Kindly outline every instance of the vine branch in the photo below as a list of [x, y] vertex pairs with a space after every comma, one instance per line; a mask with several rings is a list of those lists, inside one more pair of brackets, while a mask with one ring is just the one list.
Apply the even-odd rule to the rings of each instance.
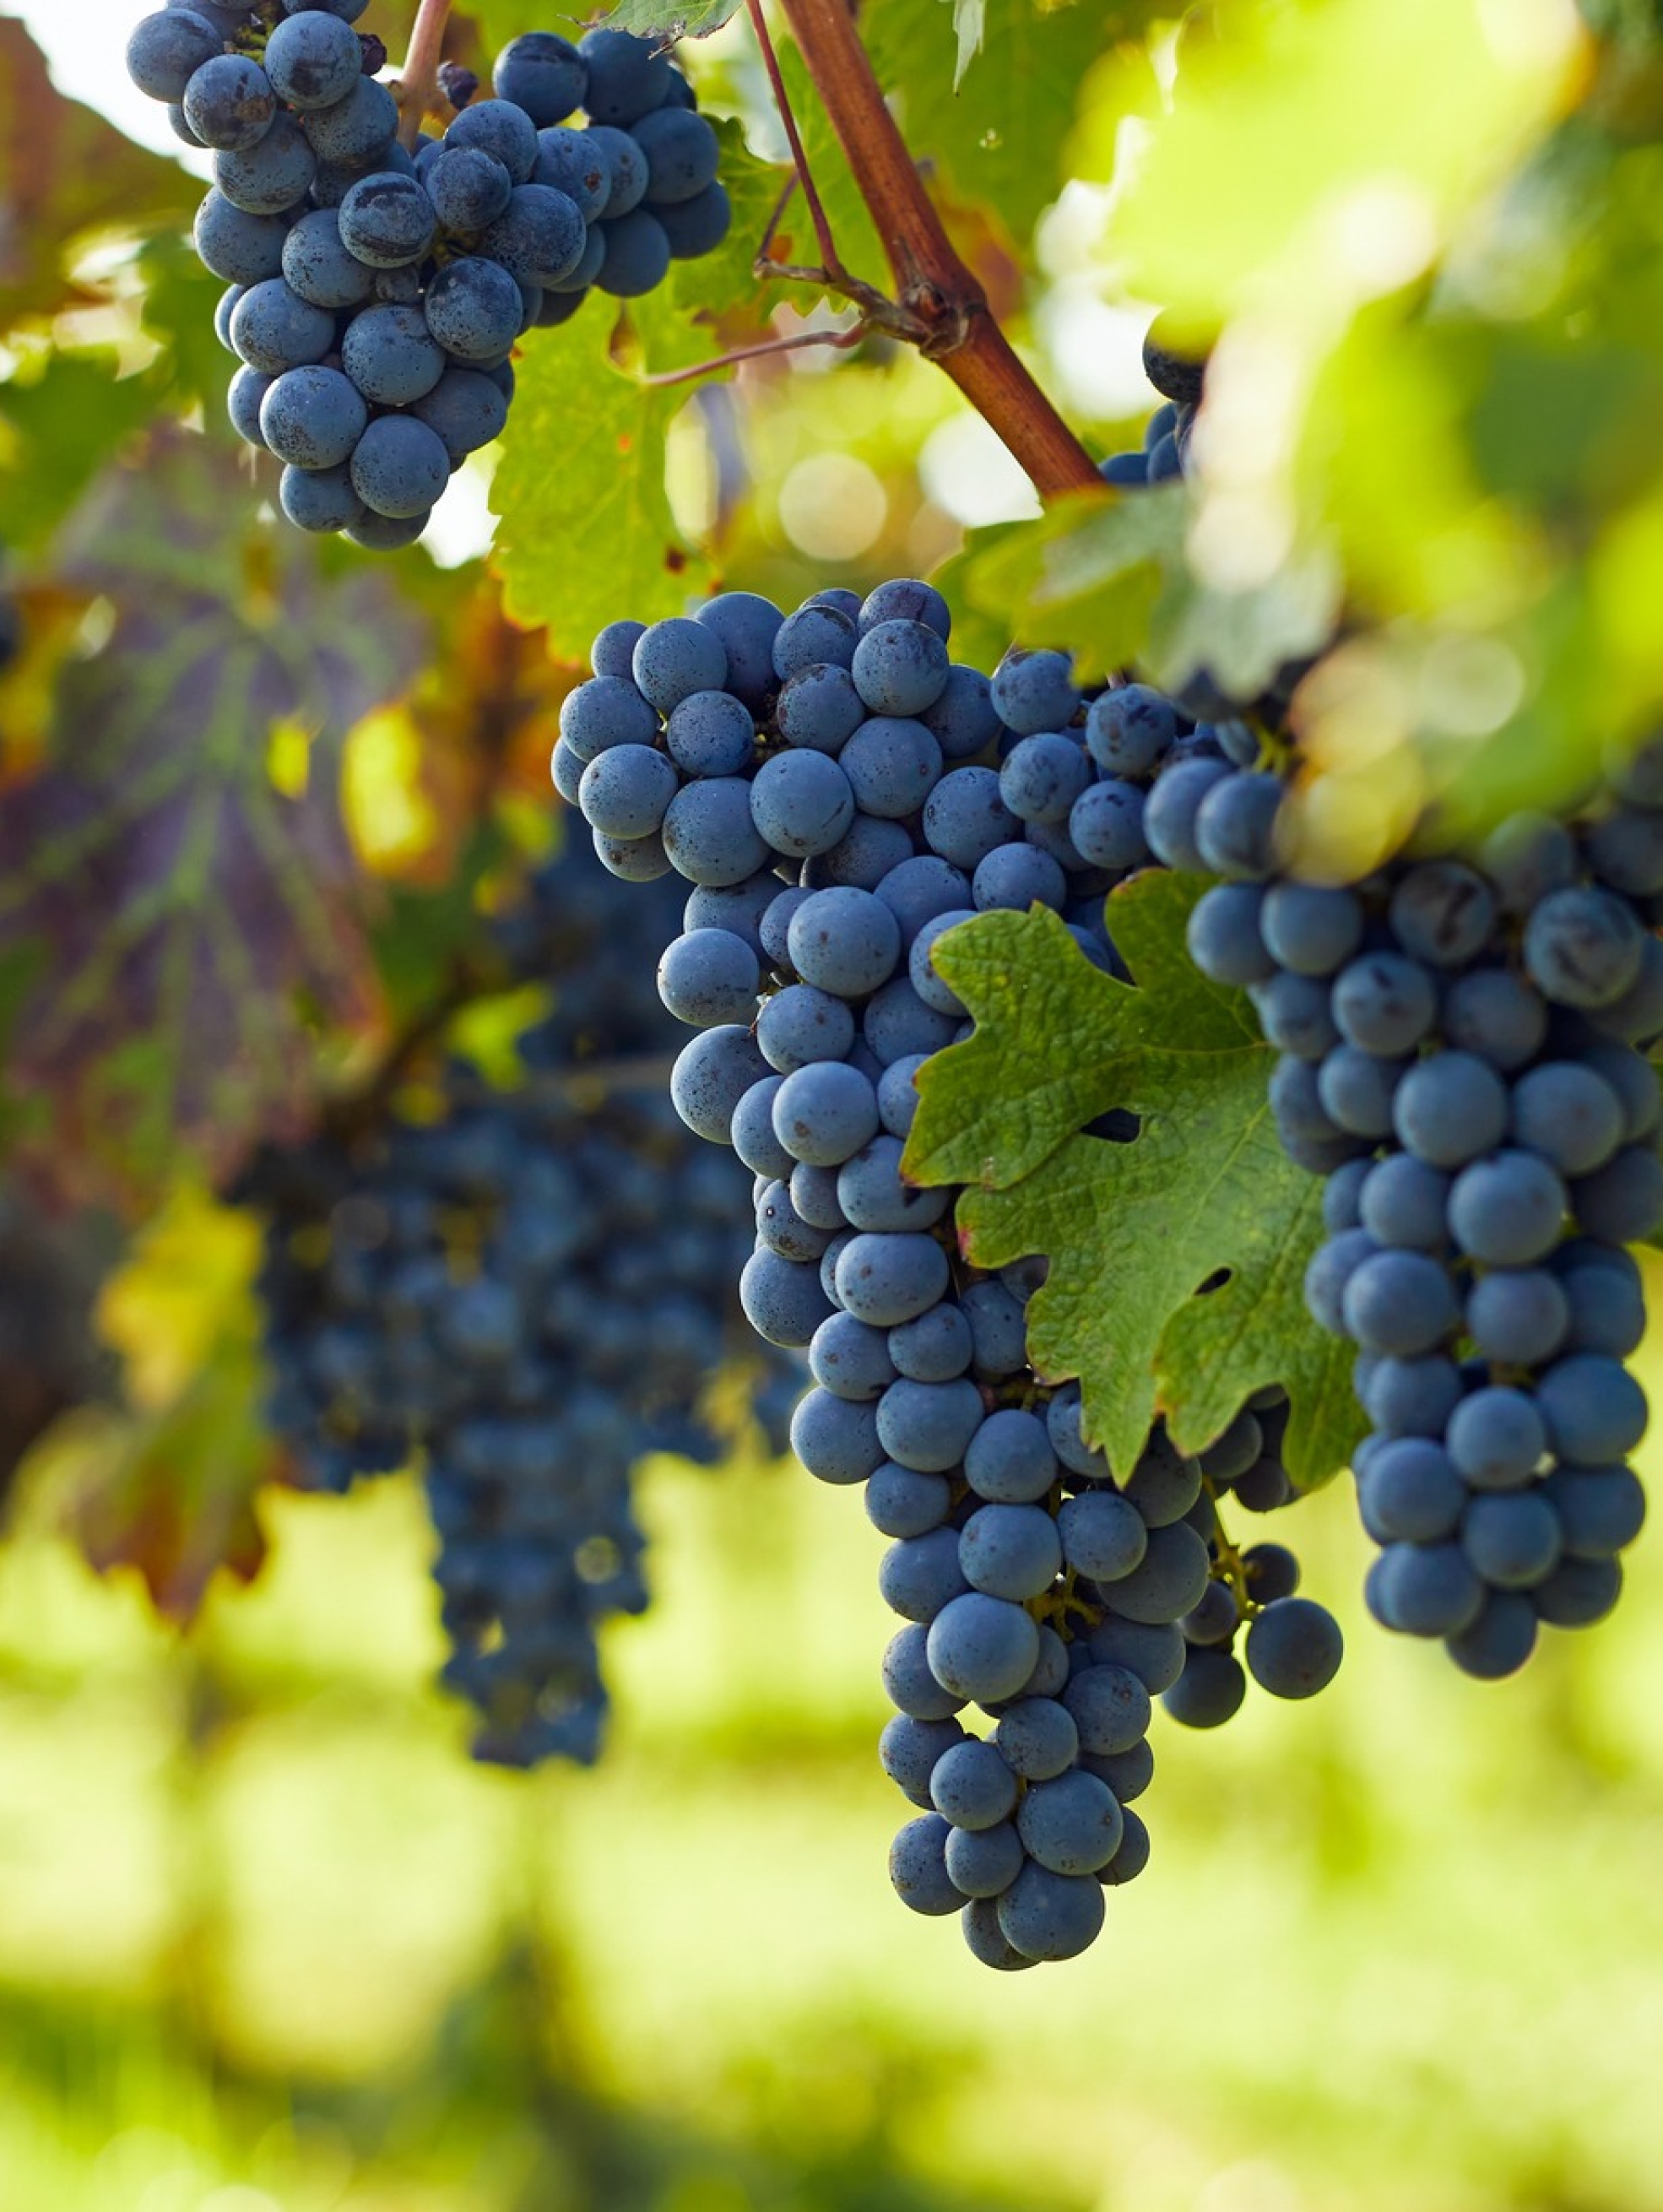
[[400, 77], [392, 87], [400, 108], [399, 142], [409, 151], [412, 150], [425, 117], [438, 104], [438, 74], [452, 0], [420, 0], [407, 55]]
[[[1019, 461], [1044, 499], [1103, 486], [1090, 457], [1017, 356], [991, 313], [983, 289], [953, 247], [893, 117], [844, 0], [781, 0], [782, 9], [877, 228], [893, 275], [897, 297], [870, 318], [907, 337], [941, 367]], [[806, 193], [811, 191], [800, 144], [769, 45], [762, 49]], [[829, 288], [867, 307], [832, 250], [821, 273], [773, 270], [774, 275], [822, 276]], [[747, 0], [754, 22], [760, 16], [760, 0]]]
[[686, 368], [640, 377], [639, 383], [646, 387], [664, 387], [692, 381], [721, 369], [747, 361], [816, 346], [848, 349], [860, 343], [866, 334], [868, 325], [863, 320], [846, 329], [785, 336], [739, 347]]

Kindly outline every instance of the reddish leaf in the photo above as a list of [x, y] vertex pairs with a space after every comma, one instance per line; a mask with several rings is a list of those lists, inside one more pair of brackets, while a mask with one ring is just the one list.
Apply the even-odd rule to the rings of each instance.
[[177, 435], [100, 482], [73, 526], [61, 573], [108, 608], [109, 634], [100, 651], [63, 669], [46, 763], [0, 805], [0, 961], [23, 981], [15, 1004], [9, 1077], [38, 1170], [64, 1189], [143, 1201], [183, 1165], [222, 1176], [258, 1134], [288, 1134], [303, 1125], [313, 1078], [311, 1024], [362, 1021], [374, 992], [361, 916], [361, 885], [337, 804], [341, 737], [354, 721], [404, 686], [421, 661], [422, 633], [385, 578], [361, 570], [326, 580], [306, 540], [260, 524], [246, 482], [200, 439]]

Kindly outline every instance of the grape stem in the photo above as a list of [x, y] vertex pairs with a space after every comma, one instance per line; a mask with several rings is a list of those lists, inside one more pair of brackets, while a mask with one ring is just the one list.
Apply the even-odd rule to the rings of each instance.
[[406, 151], [412, 151], [424, 119], [438, 102], [438, 75], [452, 0], [420, 0], [403, 71], [391, 88], [401, 111], [398, 138]]
[[864, 319], [847, 328], [785, 336], [737, 348], [683, 368], [640, 377], [639, 380], [645, 386], [668, 386], [694, 380], [728, 367], [751, 360], [816, 346], [847, 349], [861, 343], [869, 328]]
[[980, 284], [954, 249], [884, 98], [845, 0], [780, 0], [784, 14], [874, 222], [891, 270], [897, 296], [890, 301], [850, 277], [837, 259], [769, 43], [761, 24], [761, 0], [747, 0], [827, 264], [822, 272], [787, 271], [768, 263], [768, 273], [805, 278], [817, 275], [866, 313], [871, 321], [908, 338], [950, 377], [1021, 464], [1044, 500], [1103, 486], [1090, 456], [1023, 364], [996, 322]]

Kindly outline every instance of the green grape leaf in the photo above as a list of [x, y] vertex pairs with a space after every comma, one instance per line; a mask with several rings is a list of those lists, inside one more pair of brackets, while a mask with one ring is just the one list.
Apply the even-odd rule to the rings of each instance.
[[[901, 98], [902, 126], [914, 156], [940, 167], [962, 198], [990, 210], [1019, 244], [1026, 243], [1041, 211], [1056, 198], [1071, 171], [1068, 154], [1071, 123], [1091, 67], [1112, 40], [1140, 27], [1153, 9], [1131, 1], [1108, 9], [1067, 4], [1042, 9], [1031, 0], [1003, 0], [989, 9], [983, 0], [957, 0], [950, 14], [939, 0], [871, 0], [861, 10], [861, 30], [883, 86]], [[941, 83], [954, 38], [958, 54], [952, 94], [944, 97]]]
[[629, 31], [639, 36], [672, 40], [685, 38], [703, 39], [721, 28], [738, 10], [743, 0], [687, 0], [687, 4], [674, 4], [674, 0], [621, 0], [621, 3], [604, 17], [607, 27]]
[[373, 1008], [373, 979], [357, 908], [360, 878], [339, 815], [337, 763], [344, 732], [419, 668], [423, 634], [385, 579], [362, 564], [325, 580], [307, 540], [260, 524], [240, 470], [199, 437], [161, 436], [95, 485], [64, 534], [59, 577], [96, 600], [102, 641], [61, 670], [44, 761], [10, 787], [0, 820], [0, 963], [33, 961], [12, 1024], [7, 1073], [14, 1097], [31, 1115], [30, 1163], [64, 1188], [143, 1204], [185, 1164], [222, 1173], [258, 1134], [300, 1128], [309, 1109], [315, 1025], [362, 1021]]
[[106, 228], [130, 234], [167, 225], [187, 228], [201, 195], [201, 185], [173, 162], [137, 146], [91, 109], [60, 95], [32, 38], [20, 21], [0, 15], [0, 331], [89, 296], [66, 268], [70, 246], [88, 234]]
[[1315, 556], [1289, 561], [1262, 585], [1230, 591], [1196, 577], [1186, 553], [1191, 496], [1180, 483], [1106, 497], [1083, 493], [1056, 502], [1042, 518], [979, 532], [947, 566], [943, 586], [950, 599], [1032, 646], [1053, 646], [1073, 652], [1081, 677], [1089, 680], [1133, 665], [1167, 689], [1176, 689], [1203, 669], [1238, 698], [1257, 696], [1284, 662], [1318, 651], [1329, 641], [1338, 613], [1341, 582], [1333, 563]]
[[[112, 456], [152, 418], [158, 395], [148, 379], [118, 374], [118, 356], [112, 348], [83, 351], [52, 349], [27, 360], [17, 375], [0, 386], [0, 434], [3, 435], [6, 464], [1, 471], [6, 539], [15, 546], [31, 548], [42, 543], [61, 523]], [[210, 335], [210, 341], [222, 364], [226, 357]]]
[[[1158, 1413], [1182, 1449], [1199, 1449], [1220, 1432], [1253, 1390], [1279, 1382], [1294, 1401], [1286, 1447], [1290, 1473], [1308, 1488], [1344, 1464], [1360, 1430], [1347, 1347], [1320, 1332], [1302, 1306], [1304, 1272], [1322, 1237], [1320, 1183], [1287, 1161], [1274, 1132], [1266, 1091], [1272, 1060], [1243, 994], [1208, 983], [1187, 962], [1184, 927], [1203, 884], [1150, 871], [1114, 892], [1108, 905], [1113, 938], [1137, 981], [1130, 987], [1096, 969], [1049, 910], [991, 915], [949, 934], [934, 957], [975, 1019], [974, 1035], [926, 1068], [906, 1170], [922, 1183], [968, 1183], [957, 1218], [968, 1256], [992, 1267], [1039, 1252], [1050, 1261], [1049, 1279], [1029, 1307], [1029, 1352], [1046, 1377], [1082, 1381], [1087, 1431], [1122, 1473], [1134, 1462]], [[1138, 1114], [1141, 1130], [1130, 1144], [1083, 1133], [1111, 1108]]]
[[559, 343], [526, 349], [490, 496], [499, 520], [495, 559], [510, 617], [525, 627], [546, 627], [550, 651], [565, 662], [584, 661], [593, 636], [607, 623], [625, 614], [646, 622], [681, 612], [707, 578], [707, 566], [683, 543], [670, 507], [664, 477], [669, 424], [689, 398], [686, 387], [653, 388], [617, 365], [610, 352], [616, 303], [596, 294], [559, 334]]

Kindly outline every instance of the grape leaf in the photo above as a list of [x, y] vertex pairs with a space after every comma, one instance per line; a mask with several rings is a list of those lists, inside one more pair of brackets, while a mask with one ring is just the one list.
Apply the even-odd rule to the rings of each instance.
[[490, 495], [499, 521], [495, 558], [510, 617], [526, 627], [546, 626], [549, 649], [559, 659], [583, 661], [595, 634], [610, 621], [626, 615], [646, 622], [681, 612], [707, 577], [706, 564], [685, 546], [671, 514], [664, 480], [669, 423], [689, 396], [685, 387], [653, 388], [617, 366], [610, 351], [616, 303], [594, 295], [561, 333], [561, 343], [528, 349], [519, 368], [515, 399]]
[[182, 1621], [193, 1616], [221, 1565], [246, 1580], [260, 1565], [264, 1543], [252, 1506], [258, 1489], [278, 1472], [278, 1457], [262, 1413], [268, 1381], [260, 1353], [260, 1316], [253, 1287], [262, 1237], [252, 1217], [185, 1187], [176, 1190], [105, 1287], [98, 1309], [102, 1334], [123, 1358], [127, 1402], [88, 1426], [67, 1504], [70, 1525], [94, 1568], [136, 1567], [160, 1611]]
[[[27, 361], [20, 374], [0, 385], [0, 426], [7, 434], [7, 465], [0, 476], [4, 492], [5, 536], [12, 545], [29, 549], [41, 543], [57, 528], [110, 458], [151, 418], [156, 410], [157, 389], [146, 377], [119, 375], [116, 349], [76, 351], [56, 348]], [[226, 356], [212, 340], [222, 364]]]
[[675, 0], [621, 0], [621, 4], [604, 16], [607, 27], [629, 31], [637, 35], [670, 40], [683, 38], [702, 39], [721, 28], [738, 10], [743, 0], [688, 0], [686, 4], [675, 5]]
[[300, 1127], [309, 1106], [313, 1024], [362, 1019], [371, 1003], [371, 975], [355, 902], [359, 878], [337, 809], [338, 750], [343, 731], [419, 667], [422, 635], [385, 580], [360, 568], [325, 582], [307, 541], [260, 524], [239, 471], [199, 438], [163, 435], [95, 486], [65, 534], [60, 578], [97, 599], [107, 635], [99, 649], [62, 669], [46, 760], [0, 809], [0, 963], [34, 960], [13, 1024], [8, 1075], [15, 1097], [50, 1109], [33, 1164], [63, 1188], [143, 1200], [187, 1159], [220, 1173], [260, 1133]]
[[[1029, 0], [1001, 0], [994, 9], [959, 5], [950, 13], [940, 0], [871, 0], [861, 10], [861, 29], [882, 85], [901, 99], [901, 124], [915, 158], [940, 165], [961, 197], [992, 210], [1018, 243], [1026, 243], [1042, 210], [1055, 199], [1071, 171], [1068, 153], [1071, 122], [1092, 65], [1112, 40], [1141, 27], [1154, 9], [1132, 0], [1108, 8], [1067, 4], [1045, 9]], [[958, 57], [952, 93], [945, 97], [941, 86], [956, 36]]]
[[[1121, 1472], [1133, 1462], [1158, 1413], [1182, 1448], [1198, 1450], [1219, 1433], [1253, 1389], [1281, 1382], [1294, 1401], [1286, 1447], [1290, 1473], [1308, 1487], [1344, 1464], [1362, 1426], [1350, 1384], [1350, 1352], [1318, 1329], [1302, 1306], [1303, 1273], [1322, 1237], [1320, 1183], [1286, 1161], [1274, 1132], [1266, 1091], [1272, 1058], [1243, 995], [1206, 982], [1187, 959], [1183, 929], [1203, 884], [1150, 871], [1114, 892], [1108, 904], [1112, 933], [1137, 982], [1130, 987], [1096, 969], [1049, 910], [991, 915], [949, 933], [935, 959], [976, 1021], [974, 1035], [926, 1068], [906, 1170], [923, 1183], [968, 1183], [957, 1218], [968, 1257], [991, 1267], [1038, 1252], [1050, 1260], [1050, 1276], [1029, 1308], [1029, 1350], [1042, 1375], [1082, 1381], [1088, 1432]], [[1138, 1114], [1141, 1131], [1129, 1145], [1080, 1133], [1111, 1107]]]
[[173, 162], [137, 146], [89, 108], [64, 98], [55, 89], [39, 48], [19, 21], [0, 15], [0, 331], [89, 295], [66, 271], [67, 250], [80, 238], [106, 227], [132, 234], [167, 224], [187, 226], [201, 196], [201, 185]]
[[1197, 578], [1186, 558], [1191, 497], [1180, 483], [1106, 498], [1085, 493], [1057, 501], [1042, 518], [977, 533], [947, 568], [944, 586], [950, 599], [1014, 631], [1025, 644], [1072, 650], [1081, 675], [1088, 679], [1132, 666], [1172, 690], [1203, 669], [1234, 696], [1251, 700], [1261, 692], [1284, 662], [1319, 651], [1331, 638], [1338, 611], [1340, 579], [1333, 564], [1316, 556], [1290, 561], [1262, 585], [1232, 591]]

